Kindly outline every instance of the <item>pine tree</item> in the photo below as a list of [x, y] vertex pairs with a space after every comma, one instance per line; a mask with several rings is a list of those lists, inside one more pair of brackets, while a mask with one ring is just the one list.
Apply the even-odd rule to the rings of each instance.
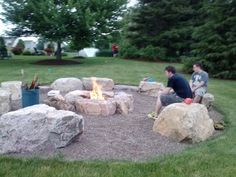
[[215, 0], [213, 1], [205, 1], [203, 9], [205, 10], [207, 17], [204, 24], [199, 26], [195, 29], [193, 34], [193, 38], [196, 42], [192, 46], [193, 62], [197, 60], [201, 60], [206, 68], [214, 77], [223, 78], [227, 78], [236, 79], [236, 0]]
[[132, 11], [131, 16], [132, 16], [128, 25], [127, 30], [126, 37], [132, 45], [140, 49], [144, 48], [149, 45], [163, 49], [166, 51], [166, 57], [176, 58], [184, 54], [188, 54], [190, 51], [190, 45], [192, 42], [192, 37], [191, 37], [194, 26], [197, 25], [199, 18], [195, 18], [196, 16], [200, 16], [197, 9], [202, 5], [202, 1], [198, 1], [194, 0], [191, 1], [187, 0], [174, 0], [170, 1], [160, 0], [140, 0], [138, 7]]

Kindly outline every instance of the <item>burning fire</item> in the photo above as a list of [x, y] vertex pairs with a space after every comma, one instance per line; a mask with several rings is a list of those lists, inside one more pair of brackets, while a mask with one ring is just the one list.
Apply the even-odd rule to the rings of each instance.
[[103, 100], [104, 100], [104, 98], [102, 94], [102, 89], [101, 91], [102, 87], [102, 86], [98, 84], [97, 85], [96, 79], [92, 79], [93, 89], [90, 93], [90, 99]]

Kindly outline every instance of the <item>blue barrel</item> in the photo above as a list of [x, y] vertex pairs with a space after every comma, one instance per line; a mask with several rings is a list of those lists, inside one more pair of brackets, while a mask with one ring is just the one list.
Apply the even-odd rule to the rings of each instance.
[[39, 104], [39, 89], [22, 89], [22, 106], [23, 108], [34, 105]]

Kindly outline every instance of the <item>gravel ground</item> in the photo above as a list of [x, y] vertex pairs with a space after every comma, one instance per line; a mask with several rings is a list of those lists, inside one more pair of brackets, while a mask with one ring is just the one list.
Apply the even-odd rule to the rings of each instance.
[[[147, 114], [152, 111], [153, 111], [156, 99], [151, 97], [141, 95], [135, 92], [129, 92], [133, 94], [135, 100], [134, 105], [135, 108], [133, 112], [126, 116], [117, 114], [110, 117], [98, 117], [83, 115], [85, 120], [85, 130], [82, 136], [70, 145], [65, 148], [55, 150], [51, 147], [46, 146], [44, 150], [35, 152], [28, 154], [22, 154], [19, 156], [30, 156], [34, 155], [42, 157], [52, 157], [59, 154], [67, 160], [127, 160], [140, 161], [155, 158], [161, 155], [176, 153], [182, 151], [187, 147], [192, 146], [189, 144], [179, 143], [162, 136], [159, 134], [152, 131], [153, 120], [147, 118]], [[212, 116], [217, 116], [217, 119], [221, 119], [220, 114], [216, 113], [211, 113]]]

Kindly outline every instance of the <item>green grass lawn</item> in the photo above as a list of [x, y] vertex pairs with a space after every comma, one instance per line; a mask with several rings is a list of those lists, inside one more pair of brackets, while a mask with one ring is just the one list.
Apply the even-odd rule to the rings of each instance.
[[[4, 176], [11, 177], [49, 177], [53, 176], [58, 177], [112, 177], [167, 177], [235, 177], [236, 175], [236, 90], [236, 81], [232, 81], [211, 79], [209, 85], [209, 91], [215, 95], [216, 100], [215, 104], [217, 109], [223, 112], [227, 124], [227, 128], [221, 136], [213, 138], [206, 142], [201, 143], [179, 154], [166, 156], [145, 162], [98, 161], [84, 162], [86, 161], [70, 162], [66, 162], [59, 158], [43, 160], [37, 158], [29, 159], [18, 159], [0, 156], [0, 177]], [[9, 60], [0, 61], [0, 82], [10, 80], [22, 80], [20, 70], [24, 69], [26, 74], [25, 77], [29, 82], [36, 72], [39, 76], [41, 84], [49, 84], [54, 80], [61, 77], [67, 77], [71, 76], [76, 77], [95, 76], [112, 78], [117, 83], [137, 85], [142, 78], [146, 76], [152, 76], [158, 81], [163, 82], [167, 82], [163, 72], [164, 67], [169, 64], [161, 63], [157, 63], [141, 62], [110, 58], [101, 58], [85, 59], [81, 60], [84, 64], [69, 66], [40, 66], [29, 64], [35, 61], [46, 57], [26, 57], [19, 56]], [[172, 64], [181, 70], [182, 64]], [[186, 78], [190, 77], [188, 74]]]

